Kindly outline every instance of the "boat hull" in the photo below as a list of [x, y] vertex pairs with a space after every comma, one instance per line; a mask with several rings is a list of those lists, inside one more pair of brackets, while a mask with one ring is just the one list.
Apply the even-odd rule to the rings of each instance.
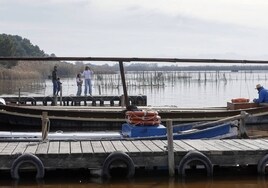
[[[112, 131], [84, 132], [64, 132], [60, 131], [54, 132], [48, 132], [46, 140], [102, 140], [167, 140], [167, 132], [166, 127], [162, 125], [152, 126], [137, 126], [126, 123], [122, 125], [122, 132], [117, 131], [111, 132]], [[174, 128], [173, 139], [175, 140], [188, 139], [199, 139], [232, 138], [236, 138], [238, 134], [236, 126], [232, 123], [225, 123], [216, 125], [206, 126], [202, 128], [196, 129], [193, 126], [185, 125], [185, 128], [179, 129], [184, 131], [176, 131], [176, 128]], [[0, 141], [10, 141], [8, 140], [16, 141], [35, 141], [37, 140], [42, 141], [43, 137], [41, 132], [14, 132], [0, 131]]]
[[[51, 131], [64, 130], [70, 130], [68, 131], [77, 130], [83, 131], [92, 130], [119, 130], [122, 124], [126, 122], [125, 115], [125, 109], [120, 107], [101, 107], [97, 108], [81, 107], [63, 107], [59, 106], [55, 107], [23, 106], [0, 105], [0, 130], [8, 130], [12, 131], [17, 130], [41, 130], [42, 122], [42, 113], [47, 111], [50, 124]], [[166, 120], [171, 119], [174, 124], [189, 122], [213, 121], [240, 114], [241, 110], [228, 110], [223, 108], [197, 109], [183, 109], [171, 107], [156, 108], [141, 107], [141, 109], [147, 110], [151, 109], [158, 111], [162, 124], [166, 125]], [[263, 114], [268, 113], [268, 106], [255, 108], [243, 109], [243, 110], [254, 115], [245, 123], [250, 124], [258, 123], [268, 123], [268, 116]]]

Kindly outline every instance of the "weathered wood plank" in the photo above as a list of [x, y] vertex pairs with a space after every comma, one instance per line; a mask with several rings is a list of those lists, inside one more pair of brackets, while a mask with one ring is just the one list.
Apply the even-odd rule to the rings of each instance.
[[110, 153], [116, 151], [116, 150], [113, 145], [111, 141], [103, 141], [101, 142], [105, 152], [108, 153]]
[[100, 141], [91, 141], [92, 146], [94, 153], [105, 153], [105, 151]]
[[243, 149], [239, 147], [238, 148], [236, 143], [236, 145], [231, 144], [233, 143], [225, 142], [225, 140], [215, 140], [215, 143], [219, 144], [219, 145], [224, 147], [229, 148], [230, 151], [243, 151]]
[[185, 140], [184, 142], [186, 143], [192, 147], [199, 151], [218, 151], [218, 148], [214, 147], [215, 146], [210, 145], [205, 142], [201, 140]]
[[148, 147], [152, 152], [162, 152], [163, 150], [153, 143], [153, 142], [149, 140], [145, 140], [141, 142]]
[[247, 146], [242, 145], [238, 143], [234, 140], [224, 140], [224, 142], [229, 144], [233, 146], [241, 149], [242, 150], [247, 150], [245, 151], [252, 150], [252, 149], [247, 147]]
[[12, 155], [16, 155], [19, 154], [24, 153], [25, 150], [27, 146], [28, 142], [19, 142], [16, 148], [13, 152]]
[[125, 147], [129, 153], [138, 153], [139, 151], [139, 149], [134, 145], [132, 141], [123, 141], [122, 143]]
[[143, 144], [144, 143], [138, 140], [132, 141], [132, 143], [137, 147], [140, 152], [151, 152], [151, 151], [147, 146]]
[[49, 142], [48, 154], [58, 154], [59, 152], [59, 141], [52, 141], [54, 142]]
[[163, 151], [166, 152], [167, 150], [167, 143], [166, 143], [161, 140], [152, 140], [153, 143]]
[[4, 148], [9, 144], [6, 142], [5, 143], [1, 142], [0, 145], [0, 154]]
[[27, 149], [26, 147], [25, 153], [30, 153], [35, 154], [38, 147], [38, 142], [29, 142], [31, 143], [27, 144]]
[[261, 139], [259, 140], [263, 142], [262, 143], [266, 145], [267, 143], [268, 145], [268, 140], [266, 139]]
[[82, 154], [82, 150], [81, 146], [80, 141], [72, 141], [70, 142], [71, 150], [71, 154]]
[[113, 147], [114, 145], [115, 150], [124, 152], [128, 152], [127, 148], [123, 145], [121, 141], [112, 141]]
[[40, 142], [36, 151], [36, 154], [41, 155], [46, 155], [48, 151], [49, 146], [49, 142], [41, 142], [41, 144]]
[[70, 142], [66, 142], [62, 141], [61, 143], [60, 141], [59, 153], [62, 154], [70, 154], [71, 152], [71, 148], [70, 150], [71, 145], [70, 147]]
[[82, 152], [85, 154], [89, 153], [93, 153], [93, 149], [90, 141], [81, 141]]
[[265, 141], [267, 140], [261, 139], [257, 139], [253, 141], [255, 142], [253, 143], [255, 143], [260, 146], [266, 150], [268, 150], [268, 142]]
[[218, 142], [215, 140], [205, 140], [203, 141], [209, 144], [218, 149], [218, 151], [224, 151], [222, 152], [229, 151], [230, 149], [222, 144], [218, 144], [220, 143], [220, 140], [218, 140]]
[[18, 145], [18, 142], [10, 142], [10, 144], [9, 142], [5, 148], [4, 148], [0, 154], [1, 155], [11, 155], [15, 149]]
[[185, 152], [189, 151], [194, 150], [194, 148], [185, 142], [181, 140], [174, 140], [174, 150], [177, 152]]
[[247, 148], [251, 149], [252, 150], [263, 150], [261, 146], [255, 145], [256, 144], [252, 141], [248, 142], [245, 140], [237, 139], [233, 141], [238, 142], [236, 143], [240, 144], [246, 147]]
[[15, 149], [12, 153], [12, 155], [20, 154], [24, 153], [25, 149], [26, 149], [27, 145], [29, 142], [19, 142], [16, 148]]

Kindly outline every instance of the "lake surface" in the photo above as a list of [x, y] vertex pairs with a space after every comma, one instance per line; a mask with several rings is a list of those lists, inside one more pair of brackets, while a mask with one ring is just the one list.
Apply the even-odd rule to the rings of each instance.
[[[126, 78], [129, 95], [137, 95], [141, 94], [147, 96], [148, 105], [157, 106], [165, 106], [192, 107], [215, 106], [226, 106], [227, 101], [229, 101], [234, 98], [249, 98], [251, 101], [258, 96], [255, 86], [259, 83], [268, 88], [268, 72], [214, 72], [144, 72], [140, 73], [134, 72], [126, 74]], [[44, 80], [42, 81], [36, 81], [32, 83], [32, 81], [10, 81], [0, 82], [1, 90], [0, 95], [4, 96], [9, 95], [18, 96], [19, 89], [21, 96], [45, 96], [52, 95], [52, 84], [51, 80]], [[95, 75], [93, 81], [93, 95], [123, 95], [120, 74], [113, 74], [111, 75]], [[69, 96], [76, 95], [77, 88], [75, 78], [70, 78], [66, 79], [61, 79], [63, 95], [67, 95]]]
[[177, 175], [173, 178], [168, 178], [168, 171], [156, 172], [141, 172], [132, 179], [129, 180], [123, 179], [104, 180], [100, 178], [91, 177], [89, 173], [85, 171], [67, 171], [63, 172], [59, 171], [52, 171], [46, 174], [45, 178], [37, 182], [26, 178], [19, 181], [15, 181], [10, 179], [9, 174], [1, 174], [0, 181], [0, 187], [6, 188], [15, 187], [33, 187], [56, 188], [60, 187], [65, 188], [126, 188], [173, 188], [219, 188], [239, 188], [243, 187], [250, 188], [263, 188], [267, 187], [268, 182], [265, 178], [257, 176], [255, 172], [249, 171], [237, 170], [231, 169], [233, 170], [226, 170], [222, 172], [216, 171], [214, 176], [210, 178], [199, 174], [199, 175], [194, 174], [194, 175], [190, 177], [182, 178]]
[[[240, 97], [252, 99], [258, 96], [254, 86], [259, 83], [268, 87], [268, 74], [265, 72], [170, 72], [149, 72], [137, 73], [133, 72], [132, 74], [126, 74], [129, 95], [136, 95], [140, 94], [147, 95], [148, 105], [157, 106], [197, 107], [210, 106], [226, 106], [226, 102], [234, 98], [240, 98]], [[24, 179], [17, 182], [11, 179], [9, 173], [0, 172], [0, 187], [41, 187], [54, 188], [58, 187], [81, 188], [87, 187], [102, 188], [135, 188], [167, 188], [179, 188], [184, 187], [191, 188], [208, 187], [215, 188], [238, 187], [257, 188], [267, 187], [267, 183], [266, 179], [258, 176], [255, 169], [222, 169], [215, 172], [214, 178], [200, 177], [189, 177], [186, 179], [181, 179], [176, 174], [175, 178], [169, 179], [167, 171], [159, 172], [141, 172], [135, 176], [132, 180], [119, 179], [110, 181], [103, 181], [102, 179], [92, 177], [88, 171], [51, 171], [47, 172], [44, 180], [40, 182]], [[5, 96], [18, 96], [20, 90], [21, 96], [47, 96], [52, 94], [52, 84], [51, 80], [35, 81], [21, 81], [10, 81], [0, 82], [1, 89], [0, 95]], [[121, 95], [123, 92], [119, 73], [111, 75], [94, 75], [93, 95]], [[77, 88], [75, 78], [62, 79], [63, 95], [75, 95]]]

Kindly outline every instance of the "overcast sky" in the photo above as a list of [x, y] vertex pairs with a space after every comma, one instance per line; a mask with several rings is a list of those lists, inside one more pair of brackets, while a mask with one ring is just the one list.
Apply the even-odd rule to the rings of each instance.
[[0, 0], [0, 33], [16, 35], [29, 39], [33, 44], [38, 46], [48, 54], [54, 53], [58, 56], [81, 56], [148, 57], [201, 58], [257, 59], [268, 60], [268, 0], [262, 0]]

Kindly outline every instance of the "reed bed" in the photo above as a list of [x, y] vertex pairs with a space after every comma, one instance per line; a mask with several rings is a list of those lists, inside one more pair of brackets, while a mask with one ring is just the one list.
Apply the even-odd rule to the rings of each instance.
[[[159, 71], [128, 71], [125, 75], [126, 79], [126, 83], [128, 88], [136, 88], [149, 87], [154, 88], [159, 87], [164, 87], [169, 84], [173, 85], [178, 82], [185, 83], [195, 82], [200, 83], [213, 82], [217, 83], [221, 82], [223, 83], [232, 82], [233, 80], [250, 81], [248, 80], [267, 81], [267, 74], [261, 77], [260, 75], [256, 78], [252, 72], [232, 72], [210, 71], [197, 72], [195, 71], [188, 72], [182, 71], [167, 71], [163, 72]], [[117, 74], [99, 74], [95, 76], [95, 85], [100, 89], [106, 90], [114, 88], [115, 89], [120, 88], [122, 84], [121, 79], [119, 71]]]
[[[182, 71], [128, 71], [125, 75], [126, 79], [126, 83], [129, 90], [133, 90], [137, 89], [150, 88], [151, 90], [159, 88], [164, 88], [167, 86], [173, 86], [179, 83], [184, 84], [182, 85], [193, 83], [205, 84], [208, 82], [217, 84], [221, 83], [225, 84], [229, 82], [241, 80], [239, 81], [245, 81], [245, 82], [253, 80], [260, 83], [266, 82], [268, 78], [266, 74], [259, 74], [253, 73], [249, 71], [239, 72], [215, 71], [188, 71], [190, 72]], [[6, 90], [5, 93], [11, 93], [11, 88], [15, 89], [17, 92], [20, 88], [22, 91], [41, 90], [46, 86], [45, 84], [46, 78], [38, 73], [33, 71], [26, 71], [27, 67], [22, 64], [20, 68], [12, 70], [0, 70], [0, 78], [0, 83], [3, 94], [3, 90]], [[119, 72], [113, 73], [112, 74], [98, 73], [95, 72], [94, 79], [94, 84], [99, 94], [105, 93], [109, 93], [112, 89], [120, 93], [122, 86], [121, 76]], [[72, 82], [73, 87], [77, 86]], [[41, 66], [36, 68], [41, 70]], [[7, 87], [5, 86], [7, 82], [8, 83]], [[14, 72], [10, 73], [10, 71], [16, 71]], [[14, 80], [10, 82], [8, 80]], [[13, 81], [17, 80], [16, 82]]]

